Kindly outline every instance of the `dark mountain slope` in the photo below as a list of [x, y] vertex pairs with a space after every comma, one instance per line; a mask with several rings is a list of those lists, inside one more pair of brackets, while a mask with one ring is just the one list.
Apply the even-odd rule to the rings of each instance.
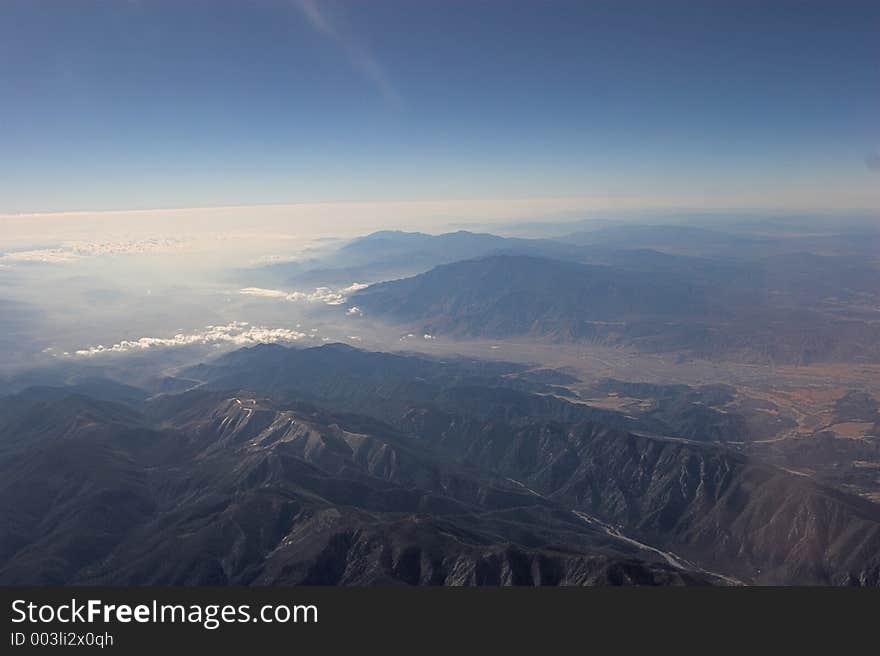
[[[622, 414], [579, 404], [568, 403], [552, 394], [568, 392], [531, 374], [526, 365], [454, 357], [441, 360], [421, 356], [363, 351], [343, 344], [327, 344], [317, 348], [297, 349], [271, 345], [263, 345], [237, 351], [207, 364], [185, 370], [182, 375], [199, 380], [205, 389], [220, 390], [244, 389], [278, 399], [308, 401], [385, 420], [405, 412], [414, 404], [430, 404], [433, 408], [459, 410], [464, 407], [480, 418], [528, 416], [536, 415], [561, 420], [593, 420], [616, 426], [649, 430], [660, 427], [653, 424], [635, 424]], [[181, 397], [171, 396], [167, 403], [180, 403]]]
[[[447, 459], [375, 420], [331, 413], [304, 405], [291, 409], [265, 400], [203, 392], [187, 394], [180, 404], [162, 396], [147, 416], [132, 415], [127, 408], [73, 397], [60, 401], [53, 418], [68, 428], [49, 434], [39, 426], [29, 434], [19, 422], [12, 433], [0, 432], [0, 518], [6, 534], [0, 559], [0, 580], [4, 583], [266, 584], [287, 583], [338, 584], [409, 583], [474, 584], [707, 583], [719, 580], [688, 566], [671, 567], [661, 556], [573, 518], [569, 512], [502, 478]], [[16, 403], [42, 407], [45, 402], [16, 397]]]
[[[143, 412], [115, 403], [37, 391], [0, 400], [0, 514], [5, 536], [0, 551], [0, 583], [212, 584], [535, 583], [595, 584], [612, 583], [682, 584], [724, 582], [714, 572], [752, 583], [880, 585], [880, 506], [715, 445], [642, 435], [609, 426], [619, 416], [528, 389], [529, 380], [511, 388], [507, 365], [367, 353], [350, 348], [324, 347], [306, 350], [259, 348], [243, 350], [202, 367], [203, 388], [182, 394], [163, 394], [145, 402]], [[263, 385], [260, 390], [211, 390], [218, 380]], [[309, 399], [297, 399], [296, 390], [314, 375], [316, 383]], [[278, 364], [263, 377], [257, 375], [268, 360]], [[701, 392], [724, 399], [724, 388]]]
[[[391, 403], [381, 396], [381, 385], [371, 386], [374, 403], [365, 411], [394, 427], [397, 432], [458, 463], [513, 480], [542, 497], [615, 526], [646, 543], [680, 554], [704, 567], [753, 582], [835, 584], [851, 582], [876, 583], [880, 558], [880, 507], [819, 484], [803, 476], [765, 465], [722, 447], [681, 440], [642, 436], [610, 427], [626, 425], [617, 413], [596, 414], [593, 408], [537, 393], [494, 386], [486, 380], [480, 385], [445, 385], [437, 373], [426, 381], [440, 393], [435, 396], [408, 396]], [[331, 394], [319, 400], [328, 407], [347, 407], [349, 398]], [[230, 380], [237, 368], [245, 368], [250, 351], [239, 351], [239, 361], [222, 375]], [[701, 390], [698, 395], [705, 402], [712, 394], [725, 401], [730, 391], [722, 388]], [[318, 348], [308, 357], [334, 359], [339, 353]], [[421, 358], [413, 358], [413, 370], [425, 374]], [[408, 356], [390, 356], [399, 368]], [[273, 390], [263, 384], [258, 391], [272, 395]], [[372, 354], [378, 364], [382, 354]]]
[[0, 572], [5, 572], [7, 564], [14, 560], [14, 572], [0, 573], [0, 578], [11, 583], [58, 584], [67, 582], [73, 574], [114, 548], [131, 528], [147, 518], [155, 509], [143, 466], [132, 461], [131, 452], [138, 442], [149, 441], [151, 451], [160, 451], [159, 442], [141, 428], [129, 408], [78, 397], [69, 397], [50, 402], [35, 401], [19, 396], [5, 399], [0, 404], [0, 522], [4, 537], [0, 542]]
[[782, 418], [756, 426], [751, 417], [724, 405], [732, 398], [730, 390], [717, 387], [655, 386], [642, 390], [643, 385], [608, 380], [593, 389], [600, 397], [612, 391], [627, 396], [650, 396], [658, 400], [636, 415], [564, 401], [575, 394], [563, 385], [578, 381], [560, 372], [545, 370], [533, 371], [521, 364], [480, 361], [454, 357], [441, 360], [416, 355], [368, 352], [342, 344], [328, 344], [317, 348], [291, 349], [273, 345], [263, 345], [240, 350], [204, 365], [185, 370], [184, 375], [201, 380], [205, 389], [226, 390], [240, 387], [279, 399], [306, 400], [387, 420], [401, 415], [416, 403], [455, 413], [465, 412], [481, 420], [535, 417], [571, 422], [588, 420], [619, 428], [705, 441], [746, 441], [765, 437], [767, 433], [786, 424]]
[[566, 426], [547, 424], [487, 432], [472, 442], [462, 456], [468, 462], [479, 463], [523, 483], [554, 500], [620, 526], [624, 532], [663, 549], [676, 552], [708, 568], [757, 583], [778, 584], [796, 582], [839, 585], [857, 582], [880, 585], [880, 506], [776, 468], [762, 465], [718, 447], [625, 434], [592, 424]]

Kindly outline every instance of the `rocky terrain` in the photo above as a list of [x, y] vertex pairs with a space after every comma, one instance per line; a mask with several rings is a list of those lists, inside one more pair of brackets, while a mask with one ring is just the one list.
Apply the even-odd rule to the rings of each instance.
[[[716, 441], [652, 435], [633, 416], [564, 399], [552, 393], [567, 377], [504, 363], [372, 353], [337, 344], [310, 349], [264, 346], [241, 350], [181, 373], [182, 379], [200, 381], [191, 391], [140, 396], [112, 382], [75, 389], [35, 388], [0, 399], [0, 522], [7, 528], [0, 555], [0, 579], [3, 583], [172, 584], [292, 584], [593, 585], [796, 584], [877, 585], [880, 581], [880, 505], [733, 450]], [[723, 397], [726, 389], [702, 390], [700, 398]]]

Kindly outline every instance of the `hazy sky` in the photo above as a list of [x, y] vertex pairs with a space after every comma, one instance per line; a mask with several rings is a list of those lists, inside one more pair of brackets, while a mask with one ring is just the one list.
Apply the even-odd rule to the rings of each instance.
[[815, 1], [597, 2], [325, 2], [318, 0], [105, 0], [1, 0], [0, 5], [0, 213], [183, 207], [301, 202], [599, 197], [628, 199], [648, 205], [840, 207], [880, 207], [880, 174], [876, 165], [880, 136], [880, 2]]

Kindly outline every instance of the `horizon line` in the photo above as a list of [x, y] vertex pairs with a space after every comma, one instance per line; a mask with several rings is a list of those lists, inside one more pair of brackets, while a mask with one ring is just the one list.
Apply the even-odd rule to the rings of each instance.
[[143, 208], [68, 209], [62, 210], [37, 210], [13, 212], [0, 212], [0, 219], [79, 217], [101, 215], [139, 215], [143, 214], [261, 209], [269, 210], [274, 209], [341, 206], [348, 207], [407, 206], [425, 207], [449, 205], [534, 204], [585, 204], [580, 207], [571, 207], [568, 211], [661, 211], [748, 212], [809, 212], [816, 213], [839, 212], [880, 212], [880, 208], [869, 206], [813, 207], [774, 203], [763, 205], [705, 204], [698, 201], [647, 199], [636, 197], [602, 195], [598, 196], [538, 196], [507, 198], [470, 198], [403, 200], [331, 200], [226, 204], [218, 205], [162, 206]]

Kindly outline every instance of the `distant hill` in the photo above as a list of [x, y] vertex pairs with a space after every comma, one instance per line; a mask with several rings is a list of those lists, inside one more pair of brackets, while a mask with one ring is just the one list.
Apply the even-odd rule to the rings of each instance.
[[318, 284], [345, 283], [353, 281], [375, 281], [421, 273], [438, 265], [495, 254], [528, 254], [574, 260], [579, 260], [588, 255], [587, 250], [574, 244], [547, 239], [531, 239], [509, 238], [486, 233], [462, 231], [434, 235], [417, 232], [381, 231], [354, 239], [320, 258], [306, 262], [272, 264], [251, 270], [248, 275], [252, 281], [279, 280], [294, 280]]
[[391, 231], [379, 231], [354, 240], [343, 246], [339, 252], [339, 257], [347, 259], [350, 264], [363, 264], [372, 262], [379, 258], [413, 257], [417, 259], [424, 259], [454, 261], [460, 259], [468, 259], [484, 255], [493, 251], [520, 243], [526, 243], [530, 240], [509, 239], [488, 233], [476, 233], [463, 231], [433, 235], [417, 232]]
[[571, 233], [558, 239], [567, 243], [582, 246], [635, 249], [650, 249], [672, 254], [722, 258], [734, 260], [747, 260], [804, 252], [822, 255], [855, 256], [874, 256], [880, 248], [880, 233], [875, 224], [847, 225], [843, 218], [838, 223], [830, 222], [807, 227], [811, 222], [806, 220], [794, 230], [796, 223], [780, 224], [772, 221], [720, 223], [716, 228], [710, 220], [700, 225], [651, 224], [619, 223]]
[[698, 282], [668, 273], [658, 276], [601, 266], [588, 265], [527, 256], [495, 256], [441, 266], [419, 276], [374, 285], [356, 295], [352, 302], [369, 311], [403, 321], [425, 321], [429, 328], [442, 334], [498, 336], [536, 334], [576, 339], [592, 335], [594, 322], [616, 322], [648, 316], [681, 317], [703, 316], [724, 309], [715, 305]]
[[564, 238], [567, 242], [582, 245], [597, 245], [653, 249], [667, 252], [708, 256], [723, 255], [730, 258], [759, 256], [772, 249], [780, 247], [781, 240], [775, 238], [733, 233], [711, 228], [683, 225], [649, 225], [621, 224], [601, 227], [597, 229], [572, 233]]
[[351, 297], [351, 302], [367, 312], [435, 335], [498, 338], [521, 336], [632, 346], [650, 352], [680, 352], [693, 357], [738, 359], [751, 362], [880, 361], [880, 326], [859, 309], [867, 303], [878, 302], [880, 273], [862, 261], [841, 267], [818, 255], [787, 256], [737, 265], [724, 265], [708, 260], [662, 256], [651, 251], [635, 251], [632, 265], [617, 264], [605, 266], [518, 255], [498, 255], [444, 265], [413, 277], [375, 284]]
[[464, 231], [434, 235], [417, 232], [391, 231], [380, 231], [351, 240], [321, 257], [307, 262], [281, 263], [267, 265], [240, 273], [249, 280], [260, 282], [268, 280], [286, 281], [293, 280], [321, 285], [349, 283], [353, 281], [373, 281], [408, 275], [425, 271], [437, 265], [485, 255], [507, 249], [528, 249], [531, 240], [516, 240], [485, 233], [475, 233]]

